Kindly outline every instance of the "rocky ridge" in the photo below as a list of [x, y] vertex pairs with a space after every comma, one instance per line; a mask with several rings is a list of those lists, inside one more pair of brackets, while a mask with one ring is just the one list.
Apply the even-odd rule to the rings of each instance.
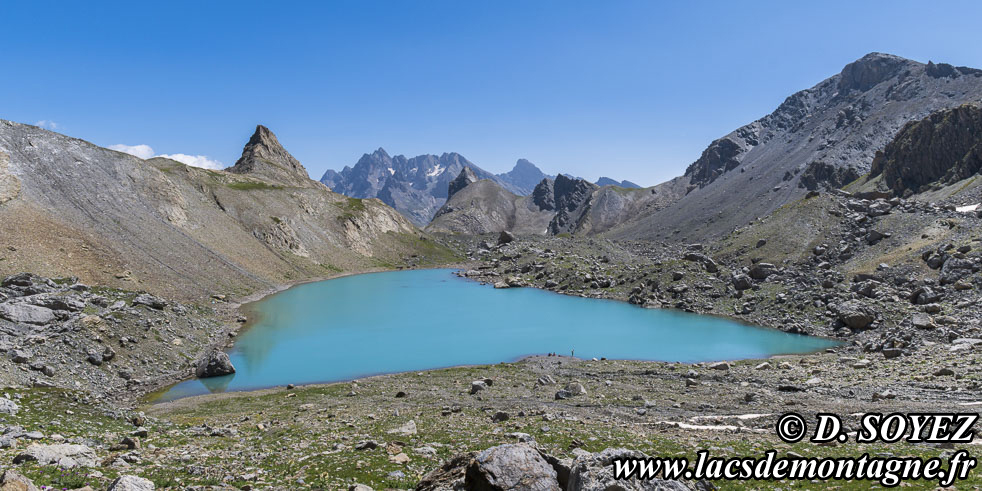
[[507, 230], [522, 234], [577, 234], [586, 235], [602, 233], [618, 225], [656, 211], [684, 194], [685, 189], [676, 185], [679, 181], [673, 181], [657, 187], [642, 189], [611, 185], [599, 186], [582, 179], [559, 175], [554, 180], [546, 178], [540, 181], [528, 196], [519, 196], [509, 192], [491, 180], [477, 180], [462, 174], [454, 181], [450, 199], [436, 214], [426, 230], [431, 232], [469, 234], [495, 233]]
[[851, 177], [857, 177], [869, 171], [877, 151], [882, 150], [909, 121], [921, 119], [935, 112], [982, 99], [982, 76], [978, 70], [963, 68], [940, 68], [941, 64], [924, 64], [887, 54], [872, 53], [845, 66], [842, 71], [811, 88], [793, 94], [772, 113], [711, 143], [698, 159], [688, 167], [682, 179], [687, 181], [687, 194], [657, 212], [617, 227], [609, 235], [613, 238], [694, 241], [721, 236], [802, 197], [810, 190], [838, 187]]
[[895, 195], [909, 196], [926, 190], [929, 186], [940, 187], [978, 175], [982, 170], [982, 108], [977, 105], [964, 105], [959, 107], [935, 113], [922, 120], [912, 121], [903, 127], [896, 137], [881, 151], [877, 152], [872, 164], [869, 180], [881, 178], [885, 187]]

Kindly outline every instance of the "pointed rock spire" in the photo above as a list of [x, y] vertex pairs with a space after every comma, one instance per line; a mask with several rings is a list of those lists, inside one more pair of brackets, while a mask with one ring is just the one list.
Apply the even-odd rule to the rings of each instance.
[[258, 125], [255, 132], [245, 146], [239, 160], [227, 170], [234, 173], [245, 174], [280, 185], [310, 187], [316, 182], [311, 180], [305, 168], [281, 145], [273, 132], [264, 126]]
[[448, 189], [448, 200], [456, 193], [471, 183], [478, 181], [478, 179], [476, 175], [470, 167], [465, 166], [458, 175], [457, 177], [450, 181]]

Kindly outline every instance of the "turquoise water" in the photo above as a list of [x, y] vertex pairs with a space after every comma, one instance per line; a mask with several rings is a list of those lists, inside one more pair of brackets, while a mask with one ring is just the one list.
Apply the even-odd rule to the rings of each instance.
[[219, 391], [257, 389], [271, 386], [345, 380], [374, 374], [410, 371], [469, 364], [487, 364], [514, 360], [528, 355], [552, 352], [586, 358], [633, 359], [690, 362], [766, 357], [775, 354], [811, 352], [835, 345], [832, 341], [755, 327], [719, 318], [668, 310], [644, 309], [622, 302], [567, 296], [531, 288], [498, 289], [454, 276], [453, 270], [441, 269], [364, 274], [300, 285], [256, 303], [261, 318], [238, 338], [229, 355], [238, 372], [230, 376], [181, 382], [160, 397], [159, 401]]

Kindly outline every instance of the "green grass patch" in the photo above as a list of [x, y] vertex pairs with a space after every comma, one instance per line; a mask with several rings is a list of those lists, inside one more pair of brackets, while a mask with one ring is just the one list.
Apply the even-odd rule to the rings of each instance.
[[264, 182], [254, 181], [237, 181], [235, 182], [227, 183], [225, 187], [235, 190], [245, 191], [256, 190], [273, 190], [282, 189], [281, 186], [272, 185]]
[[348, 197], [346, 202], [341, 205], [341, 208], [349, 212], [363, 212], [366, 208], [364, 203], [362, 199], [358, 198], [354, 198]]

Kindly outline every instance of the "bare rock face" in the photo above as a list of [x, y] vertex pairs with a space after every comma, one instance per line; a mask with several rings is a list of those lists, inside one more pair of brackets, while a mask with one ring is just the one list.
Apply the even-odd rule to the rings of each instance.
[[17, 197], [20, 191], [20, 181], [10, 171], [10, 157], [7, 153], [0, 151], [0, 205]]
[[837, 166], [820, 161], [814, 161], [809, 163], [801, 173], [798, 187], [807, 189], [811, 191], [818, 190], [821, 188], [830, 189], [838, 189], [860, 177], [859, 173], [852, 167], [845, 167]]
[[848, 92], [852, 90], [865, 91], [882, 82], [894, 76], [903, 67], [905, 60], [899, 57], [877, 53], [871, 53], [856, 61], [846, 65], [841, 72], [838, 87], [840, 92]]
[[466, 469], [465, 489], [477, 491], [507, 491], [511, 490], [544, 491], [560, 491], [556, 472], [537, 451], [527, 444], [505, 444], [482, 451], [474, 459]]
[[457, 192], [472, 183], [477, 181], [479, 179], [469, 167], [465, 167], [461, 170], [460, 174], [449, 183], [448, 192], [448, 200]]
[[532, 201], [539, 209], [547, 211], [554, 211], [556, 206], [553, 185], [553, 180], [544, 178], [534, 189], [531, 195]]
[[703, 186], [713, 181], [724, 173], [736, 167], [741, 163], [737, 157], [746, 150], [733, 139], [725, 137], [714, 141], [705, 149], [699, 158], [687, 168], [686, 174], [690, 176], [692, 184], [699, 186]]
[[258, 125], [255, 132], [246, 145], [240, 158], [228, 171], [235, 173], [250, 175], [268, 181], [288, 186], [307, 187], [313, 187], [317, 183], [310, 179], [306, 169], [281, 145], [275, 135], [266, 127]]
[[921, 120], [908, 123], [884, 149], [876, 154], [872, 164], [871, 177], [882, 175], [885, 184], [897, 195], [902, 195], [920, 192], [934, 182], [951, 183], [979, 173], [982, 169], [982, 107], [967, 104], [953, 109], [936, 112]]
[[216, 350], [206, 356], [198, 363], [195, 374], [199, 378], [205, 378], [229, 375], [235, 373], [235, 369], [230, 360], [228, 354], [220, 350]]
[[549, 225], [549, 229], [552, 234], [571, 233], [575, 231], [582, 217], [589, 208], [591, 196], [598, 186], [585, 180], [569, 178], [563, 175], [558, 175], [553, 185], [554, 197], [557, 212]]

